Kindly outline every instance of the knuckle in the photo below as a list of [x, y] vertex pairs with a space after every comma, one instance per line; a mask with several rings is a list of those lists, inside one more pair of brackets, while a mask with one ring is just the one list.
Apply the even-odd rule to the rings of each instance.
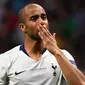
[[45, 31], [42, 33], [47, 34], [47, 32]]
[[48, 44], [51, 42], [48, 40], [45, 42]]

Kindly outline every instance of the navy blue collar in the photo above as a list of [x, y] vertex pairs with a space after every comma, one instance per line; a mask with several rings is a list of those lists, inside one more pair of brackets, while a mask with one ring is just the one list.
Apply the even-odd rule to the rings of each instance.
[[[20, 51], [21, 49], [25, 54], [29, 56], [24, 47], [24, 45], [23, 43], [20, 47]], [[44, 48], [42, 52], [43, 55], [46, 50], [46, 48]]]
[[20, 47], [20, 51], [21, 49], [25, 54], [29, 56], [24, 47], [24, 45], [23, 43]]

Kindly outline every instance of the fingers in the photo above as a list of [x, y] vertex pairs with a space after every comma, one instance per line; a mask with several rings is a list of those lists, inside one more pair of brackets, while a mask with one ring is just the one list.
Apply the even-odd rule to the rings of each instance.
[[37, 27], [40, 33], [38, 34], [40, 34], [45, 38], [51, 36], [52, 36], [48, 29], [47, 29], [45, 25], [42, 26], [40, 25]]
[[56, 33], [53, 33], [53, 38], [56, 39]]
[[48, 42], [57, 42], [55, 41], [56, 37], [55, 39], [56, 33], [53, 33], [53, 36], [46, 27], [45, 25], [41, 26], [40, 24], [37, 28], [39, 31], [39, 33], [38, 33], [42, 40], [45, 44], [47, 43], [48, 45]]
[[42, 26], [38, 26], [39, 33], [38, 31], [38, 33], [42, 40], [43, 38], [44, 40], [46, 33], [45, 29], [42, 29]]
[[42, 36], [43, 34], [39, 32], [38, 33], [42, 40], [44, 40], [44, 37]]

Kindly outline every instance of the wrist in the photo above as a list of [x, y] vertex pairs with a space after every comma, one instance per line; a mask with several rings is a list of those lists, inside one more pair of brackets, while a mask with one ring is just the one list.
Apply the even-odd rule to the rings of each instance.
[[59, 57], [63, 55], [62, 51], [58, 48], [54, 51], [54, 56]]

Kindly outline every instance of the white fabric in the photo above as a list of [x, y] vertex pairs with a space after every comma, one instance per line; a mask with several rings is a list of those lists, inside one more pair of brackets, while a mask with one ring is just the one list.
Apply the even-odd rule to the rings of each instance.
[[[20, 51], [20, 46], [16, 46], [16, 47], [0, 55], [0, 85], [5, 85], [7, 76], [8, 76], [9, 80], [9, 84], [7, 85], [64, 85], [62, 81], [63, 77], [62, 75], [63, 75], [61, 70], [60, 69], [60, 68], [55, 57], [47, 50], [45, 52], [38, 61], [36, 60], [34, 60], [28, 56], [21, 50]], [[70, 59], [74, 61], [74, 59], [72, 57], [67, 51], [63, 50], [62, 50], [69, 60], [70, 60]], [[55, 68], [56, 65], [58, 67], [55, 69], [52, 68], [52, 64]], [[56, 72], [56, 76], [53, 75], [54, 72]]]

